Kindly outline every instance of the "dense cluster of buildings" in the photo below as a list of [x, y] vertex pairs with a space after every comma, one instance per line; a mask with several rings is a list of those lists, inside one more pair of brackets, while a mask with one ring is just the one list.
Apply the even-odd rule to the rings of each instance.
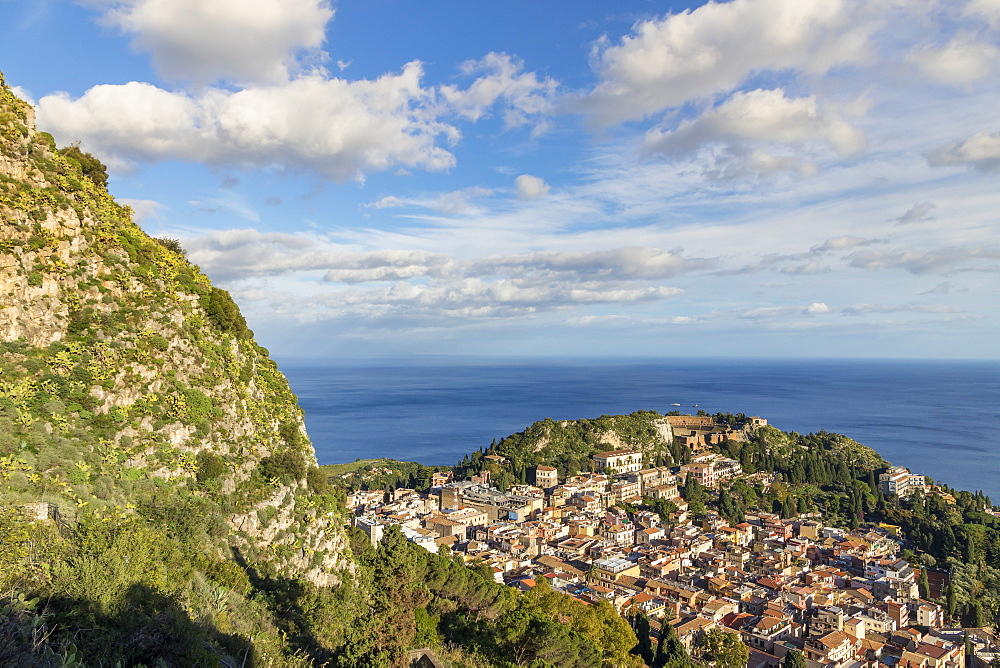
[[[742, 474], [738, 462], [708, 452], [676, 470], [642, 467], [642, 453], [617, 449], [595, 455], [595, 472], [560, 480], [554, 467], [536, 467], [534, 485], [518, 485], [503, 493], [485, 484], [482, 475], [474, 481], [452, 481], [448, 474], [438, 474], [428, 495], [405, 489], [353, 493], [349, 498], [355, 523], [376, 542], [387, 524], [401, 525], [407, 538], [431, 551], [445, 546], [468, 561], [491, 566], [497, 581], [526, 591], [546, 581], [550, 587], [587, 602], [608, 600], [623, 614], [645, 614], [655, 636], [669, 623], [689, 649], [712, 628], [738, 635], [750, 650], [750, 666], [776, 668], [791, 649], [802, 652], [810, 667], [958, 668], [965, 665], [961, 632], [944, 630], [942, 607], [918, 596], [918, 571], [900, 557], [900, 548], [889, 529], [848, 531], [823, 525], [816, 517], [781, 518], [762, 512], [734, 526], [712, 512], [693, 523], [678, 490], [686, 476], [693, 476], [709, 489]], [[653, 512], [623, 510], [644, 496], [670, 500], [675, 510], [665, 522]], [[923, 478], [893, 468], [879, 479], [898, 495], [905, 484], [914, 490]]]

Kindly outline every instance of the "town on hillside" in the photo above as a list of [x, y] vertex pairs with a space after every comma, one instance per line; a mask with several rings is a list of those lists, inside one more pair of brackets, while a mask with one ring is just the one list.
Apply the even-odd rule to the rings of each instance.
[[[638, 450], [619, 449], [593, 454], [593, 471], [561, 478], [555, 467], [538, 465], [533, 468], [534, 484], [515, 484], [503, 492], [492, 485], [489, 468], [460, 481], [450, 471], [434, 472], [428, 494], [405, 488], [358, 491], [346, 496], [352, 524], [377, 543], [389, 526], [398, 526], [407, 539], [429, 551], [447, 550], [471, 564], [488, 565], [496, 581], [523, 591], [545, 586], [588, 603], [609, 600], [624, 617], [645, 620], [654, 640], [671, 629], [690, 652], [712, 631], [735, 634], [749, 650], [748, 665], [757, 668], [784, 666], [791, 651], [805, 666], [892, 668], [986, 666], [999, 658], [997, 640], [988, 629], [947, 628], [944, 610], [923, 591], [929, 585], [941, 593], [941, 576], [904, 561], [899, 528], [885, 524], [851, 530], [823, 524], [817, 512], [785, 517], [765, 512], [747, 513], [743, 522], [732, 523], [710, 510], [693, 514], [680, 491], [693, 480], [708, 490], [717, 490], [743, 478], [767, 487], [781, 477], [769, 472], [744, 473], [739, 462], [712, 451], [711, 445], [739, 436], [732, 427], [703, 416], [670, 416], [675, 435], [693, 452], [690, 462], [674, 467], [650, 467]], [[887, 497], [938, 493], [924, 477], [901, 467], [889, 467], [878, 475], [878, 487]], [[744, 430], [767, 425], [763, 418], [748, 418]], [[502, 467], [505, 458], [491, 453], [483, 459]]]

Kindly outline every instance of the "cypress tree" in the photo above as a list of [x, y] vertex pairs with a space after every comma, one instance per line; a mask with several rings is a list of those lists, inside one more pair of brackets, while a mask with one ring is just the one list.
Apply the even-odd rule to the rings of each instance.
[[647, 666], [653, 664], [654, 656], [654, 652], [650, 636], [650, 628], [649, 621], [645, 614], [640, 614], [634, 618], [634, 630], [637, 637], [638, 643], [633, 653], [637, 654]]
[[926, 599], [930, 597], [930, 591], [929, 580], [926, 568], [922, 568], [918, 582], [919, 597]]

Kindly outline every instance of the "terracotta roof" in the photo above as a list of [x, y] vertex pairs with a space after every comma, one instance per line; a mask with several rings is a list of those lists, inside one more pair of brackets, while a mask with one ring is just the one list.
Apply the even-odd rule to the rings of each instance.
[[833, 630], [815, 639], [816, 642], [818, 642], [831, 649], [837, 647], [850, 640], [850, 636], [842, 631], [837, 630]]
[[917, 653], [926, 655], [935, 659], [939, 659], [949, 653], [948, 650], [938, 646], [929, 644], [925, 644], [920, 646], [915, 650]]

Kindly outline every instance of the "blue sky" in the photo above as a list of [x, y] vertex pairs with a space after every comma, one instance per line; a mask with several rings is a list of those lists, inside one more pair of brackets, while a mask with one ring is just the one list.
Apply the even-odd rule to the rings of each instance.
[[64, 145], [76, 140], [111, 166], [111, 189], [152, 235], [179, 238], [193, 261], [238, 300], [262, 344], [283, 356], [352, 357], [411, 354], [779, 357], [783, 356], [998, 357], [1000, 352], [1000, 0], [735, 0], [724, 3], [618, 2], [436, 2], [275, 0], [0, 0], [0, 71], [38, 110], [38, 125]]

